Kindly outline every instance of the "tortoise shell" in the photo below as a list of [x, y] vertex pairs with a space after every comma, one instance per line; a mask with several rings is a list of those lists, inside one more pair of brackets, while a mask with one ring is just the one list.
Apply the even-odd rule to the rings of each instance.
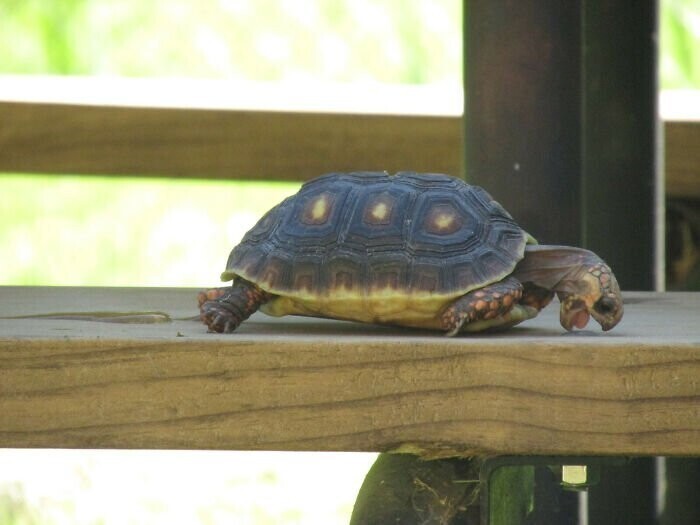
[[375, 322], [391, 322], [399, 317], [402, 324], [425, 326], [425, 317], [431, 317], [448, 302], [470, 291], [500, 280], [511, 273], [523, 254], [529, 236], [485, 190], [446, 175], [403, 172], [393, 175], [381, 171], [325, 175], [303, 184], [300, 191], [269, 210], [231, 252], [222, 281], [242, 277], [276, 297], [262, 306], [262, 310], [272, 315], [300, 314]]

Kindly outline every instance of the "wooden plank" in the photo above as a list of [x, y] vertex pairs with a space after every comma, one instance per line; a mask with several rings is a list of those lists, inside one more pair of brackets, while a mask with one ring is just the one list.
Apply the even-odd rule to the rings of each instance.
[[0, 287], [0, 316], [59, 312], [159, 310], [174, 318], [170, 323], [128, 324], [42, 318], [0, 319], [0, 447], [153, 448], [271, 450], [419, 451], [431, 455], [458, 453], [539, 454], [700, 455], [700, 294], [627, 293], [627, 316], [613, 332], [584, 331], [566, 334], [558, 325], [556, 308], [550, 307], [538, 318], [505, 333], [448, 338], [431, 333], [316, 319], [272, 318], [257, 314], [232, 335], [207, 334], [203, 326], [187, 318], [195, 314], [194, 290]]
[[667, 121], [664, 126], [665, 132], [665, 155], [666, 191], [669, 196], [685, 198], [700, 198], [700, 121]]
[[[172, 177], [303, 180], [328, 171], [360, 169], [415, 170], [460, 174], [462, 170], [462, 123], [460, 117], [372, 115], [168, 109], [0, 102], [0, 171], [121, 175], [156, 175]], [[665, 156], [667, 192], [672, 196], [700, 196], [700, 122], [665, 122]]]
[[326, 172], [364, 169], [396, 171], [407, 169], [461, 174], [461, 119], [457, 117], [408, 116], [280, 112], [91, 106], [0, 102], [0, 171], [55, 173], [162, 175], [172, 177], [192, 177], [295, 180], [305, 180]]

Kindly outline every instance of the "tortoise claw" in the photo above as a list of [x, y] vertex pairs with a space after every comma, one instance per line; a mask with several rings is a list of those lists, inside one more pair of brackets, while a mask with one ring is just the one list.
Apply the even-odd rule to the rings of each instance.
[[452, 329], [451, 329], [447, 332], [444, 334], [448, 337], [452, 337], [458, 335], [466, 321], [466, 315], [464, 316], [460, 316], [460, 317], [456, 323], [455, 322]]
[[231, 333], [237, 328], [238, 324], [233, 314], [219, 303], [215, 301], [208, 301], [202, 304], [200, 318], [207, 326], [209, 332], [222, 333]]

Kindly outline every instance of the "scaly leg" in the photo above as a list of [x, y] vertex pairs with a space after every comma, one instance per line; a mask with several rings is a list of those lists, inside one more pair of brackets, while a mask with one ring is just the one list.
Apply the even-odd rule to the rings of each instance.
[[555, 295], [553, 291], [538, 286], [527, 281], [523, 286], [523, 294], [520, 303], [535, 308], [539, 311], [546, 307], [551, 301]]
[[215, 289], [214, 296], [219, 294], [218, 298], [201, 303], [202, 298], [200, 293], [200, 317], [212, 332], [229, 333], [233, 331], [246, 319], [259, 308], [261, 304], [266, 302], [273, 296], [251, 283], [239, 278], [232, 286], [219, 295], [221, 289]]
[[218, 299], [230, 291], [231, 286], [227, 286], [225, 287], [220, 287], [207, 289], [199, 292], [197, 296], [198, 307], [200, 310], [204, 303]]
[[538, 309], [531, 306], [519, 304], [523, 293], [523, 286], [519, 281], [508, 276], [503, 280], [468, 293], [451, 303], [443, 312], [441, 316], [442, 325], [448, 336], [453, 336], [462, 331], [473, 332], [498, 327], [505, 327], [512, 326], [537, 315]]

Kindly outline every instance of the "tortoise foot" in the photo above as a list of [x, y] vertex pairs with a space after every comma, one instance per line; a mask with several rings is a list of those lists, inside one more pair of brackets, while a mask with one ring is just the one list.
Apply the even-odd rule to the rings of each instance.
[[231, 333], [238, 327], [241, 321], [236, 316], [225, 304], [214, 300], [204, 302], [200, 308], [200, 318], [207, 326], [210, 332], [225, 333]]
[[[269, 300], [272, 296], [252, 283], [239, 278], [233, 286], [209, 290], [204, 293], [200, 292], [200, 318], [208, 327], [210, 332], [229, 333], [233, 331], [265, 302]], [[213, 299], [208, 299], [210, 295]], [[205, 297], [207, 299], [201, 302]]]

